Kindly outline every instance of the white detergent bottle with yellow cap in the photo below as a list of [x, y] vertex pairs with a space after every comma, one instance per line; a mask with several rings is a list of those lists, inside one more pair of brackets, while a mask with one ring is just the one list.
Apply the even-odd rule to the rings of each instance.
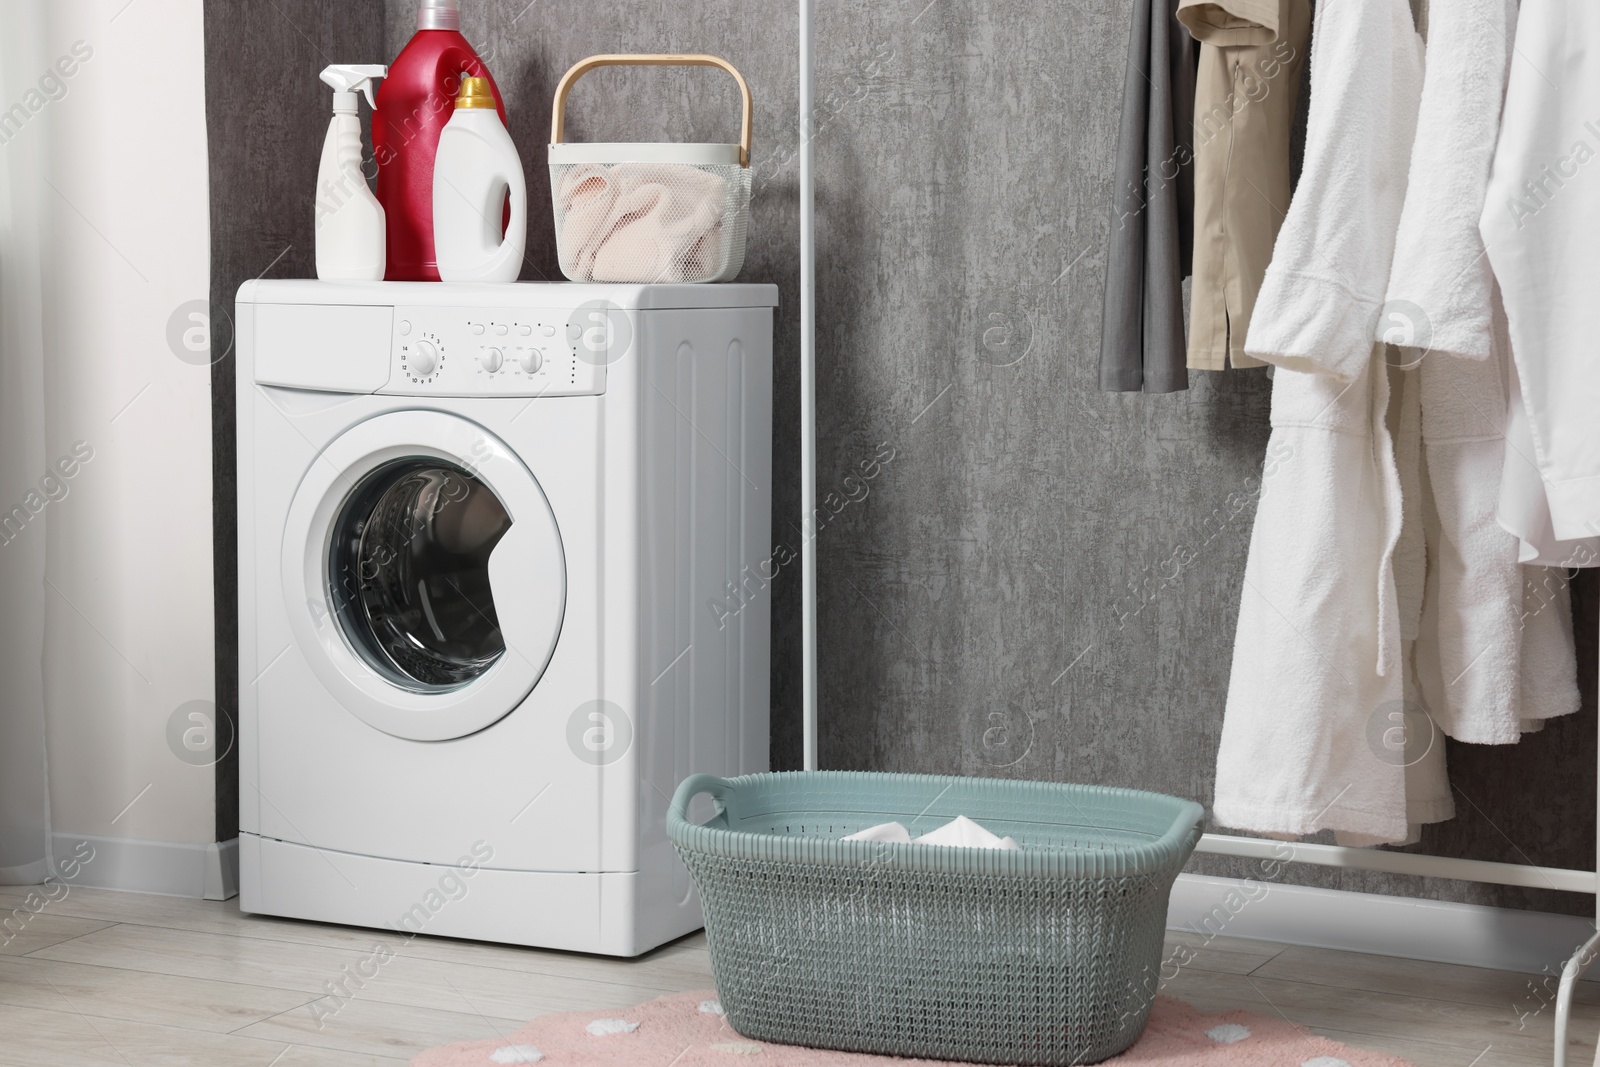
[[315, 206], [315, 259], [318, 279], [330, 281], [356, 281], [383, 280], [385, 272], [386, 247], [384, 210], [367, 184], [362, 168], [362, 142], [358, 111], [359, 95], [364, 92], [371, 107], [373, 100], [372, 80], [384, 76], [387, 68], [381, 65], [332, 65], [321, 71], [321, 80], [333, 88], [333, 116], [324, 141], [318, 173]]
[[526, 187], [521, 161], [511, 137], [500, 120], [487, 78], [463, 77], [452, 116], [441, 133], [435, 160], [433, 187], [433, 231], [437, 267], [442, 281], [513, 282], [520, 274], [526, 243]]

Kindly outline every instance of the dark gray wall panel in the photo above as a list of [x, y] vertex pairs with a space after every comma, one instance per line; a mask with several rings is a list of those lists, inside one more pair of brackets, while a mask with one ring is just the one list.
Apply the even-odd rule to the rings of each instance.
[[[277, 0], [264, 4], [209, 0], [204, 5], [211, 232], [212, 371], [216, 695], [218, 714], [237, 720], [237, 550], [233, 303], [239, 284], [252, 277], [314, 277], [313, 201], [321, 145], [331, 113], [331, 91], [318, 80], [321, 69], [333, 63], [383, 62], [383, 10], [382, 0]], [[237, 747], [216, 765], [216, 830], [219, 841], [238, 833]]]

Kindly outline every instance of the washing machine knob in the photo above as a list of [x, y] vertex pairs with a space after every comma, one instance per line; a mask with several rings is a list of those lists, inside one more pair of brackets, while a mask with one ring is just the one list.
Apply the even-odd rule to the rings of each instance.
[[409, 370], [417, 377], [430, 377], [438, 367], [439, 361], [438, 350], [432, 342], [427, 340], [419, 340], [416, 344], [415, 350], [408, 362]]
[[502, 350], [494, 347], [490, 347], [483, 350], [478, 357], [478, 361], [483, 370], [489, 373], [496, 373], [502, 366], [504, 361]]
[[525, 373], [533, 374], [539, 371], [543, 363], [542, 353], [537, 350], [528, 350], [522, 353], [519, 362]]

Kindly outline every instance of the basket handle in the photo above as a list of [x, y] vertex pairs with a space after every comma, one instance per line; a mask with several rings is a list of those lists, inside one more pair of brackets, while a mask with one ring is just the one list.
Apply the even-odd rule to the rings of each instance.
[[731, 784], [726, 779], [709, 774], [697, 773], [689, 776], [681, 783], [675, 792], [669, 810], [669, 820], [688, 823], [687, 812], [691, 802], [700, 792], [709, 793], [717, 805], [719, 813], [725, 809], [724, 798]]
[[753, 104], [751, 93], [746, 80], [732, 64], [720, 57], [702, 54], [604, 54], [591, 56], [576, 63], [564, 74], [557, 87], [552, 110], [551, 145], [562, 143], [566, 99], [572, 87], [583, 74], [600, 67], [629, 65], [652, 66], [702, 66], [717, 67], [729, 73], [737, 82], [742, 98], [742, 118], [740, 148], [740, 166], [748, 169], [752, 136]]

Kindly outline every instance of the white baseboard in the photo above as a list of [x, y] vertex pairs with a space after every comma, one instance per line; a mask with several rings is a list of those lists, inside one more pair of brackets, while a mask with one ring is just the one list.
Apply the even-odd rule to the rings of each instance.
[[209, 844], [193, 844], [58, 833], [52, 833], [53, 852], [59, 869], [70, 857], [75, 861], [76, 875], [63, 879], [74, 885], [216, 900], [225, 900], [237, 894], [238, 876], [237, 839]]
[[[1181, 874], [1169, 900], [1168, 928], [1214, 936], [1237, 937], [1538, 974], [1559, 974], [1566, 960], [1596, 930], [1594, 921], [1583, 917], [1272, 883]], [[1600, 967], [1590, 977], [1600, 981]]]

